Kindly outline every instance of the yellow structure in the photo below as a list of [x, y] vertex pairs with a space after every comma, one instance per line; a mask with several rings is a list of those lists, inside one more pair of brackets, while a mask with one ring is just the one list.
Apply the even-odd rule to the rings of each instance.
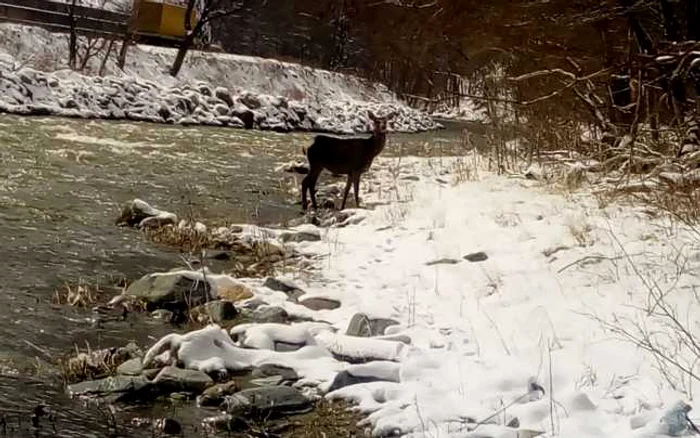
[[[149, 0], [141, 0], [138, 8], [137, 25], [137, 32], [147, 34], [155, 34], [160, 36], [180, 38], [186, 36], [185, 24], [186, 6], [182, 6]], [[193, 10], [189, 22], [194, 26], [195, 24], [196, 14]]]

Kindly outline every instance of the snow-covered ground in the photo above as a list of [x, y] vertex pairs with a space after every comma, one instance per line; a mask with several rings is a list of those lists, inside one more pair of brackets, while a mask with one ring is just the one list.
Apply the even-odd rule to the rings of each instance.
[[[683, 411], [678, 419], [665, 414], [680, 401], [691, 403], [699, 383], [687, 372], [679, 372], [673, 361], [697, 377], [699, 300], [697, 293], [700, 241], [698, 234], [639, 206], [603, 205], [585, 189], [571, 194], [526, 178], [498, 176], [485, 171], [471, 158], [425, 158], [378, 159], [362, 191], [373, 210], [357, 210], [344, 225], [322, 230], [322, 241], [296, 243], [296, 248], [315, 260], [313, 272], [292, 279], [311, 296], [327, 297], [342, 303], [338, 309], [313, 311], [287, 300], [285, 294], [257, 285], [256, 296], [295, 314], [327, 322], [343, 333], [356, 312], [400, 322], [387, 330], [391, 339], [350, 338], [324, 330], [322, 325], [257, 325], [233, 328], [242, 344], [262, 351], [211, 348], [210, 336], [228, 342], [221, 331], [208, 329], [190, 339], [176, 337], [187, 366], [206, 368], [269, 361], [294, 367], [306, 381], [327, 389], [334, 375], [342, 370], [386, 381], [349, 385], [327, 395], [356, 401], [376, 437], [399, 433], [414, 437], [479, 437], [518, 438], [538, 436], [577, 438], [608, 437], [657, 437], [690, 435]], [[360, 366], [334, 360], [326, 351], [364, 353], [383, 360]], [[310, 345], [294, 353], [272, 352], [273, 340]], [[647, 338], [658, 354], [649, 354], [624, 336]], [[411, 345], [396, 342], [407, 335]]]
[[[408, 107], [383, 85], [368, 82], [356, 77], [263, 58], [193, 51], [189, 53], [177, 78], [170, 76], [168, 71], [175, 57], [175, 49], [140, 45], [130, 48], [124, 72], [116, 66], [117, 43], [104, 68], [104, 77], [96, 76], [100, 69], [103, 55], [90, 58], [81, 73], [67, 70], [68, 50], [68, 35], [49, 32], [41, 28], [0, 22], [0, 111], [24, 114], [43, 113], [90, 118], [113, 118], [175, 123], [197, 123], [234, 126], [251, 125], [256, 128], [281, 130], [300, 129], [351, 133], [369, 130], [368, 109], [382, 113], [397, 110], [389, 129], [411, 132], [434, 129], [439, 126], [426, 114]], [[217, 88], [224, 91], [215, 94]]]

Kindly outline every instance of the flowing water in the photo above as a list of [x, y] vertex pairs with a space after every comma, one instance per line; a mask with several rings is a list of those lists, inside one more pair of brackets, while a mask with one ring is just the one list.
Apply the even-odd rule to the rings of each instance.
[[[138, 231], [113, 226], [122, 204], [136, 197], [182, 216], [191, 215], [209, 224], [227, 222], [278, 223], [299, 215], [300, 208], [289, 192], [295, 176], [274, 170], [277, 165], [302, 158], [301, 147], [310, 143], [311, 134], [290, 134], [203, 127], [193, 127], [52, 118], [28, 118], [0, 115], [0, 370], [0, 413], [16, 431], [22, 421], [23, 432], [14, 435], [25, 436], [31, 410], [39, 403], [49, 405], [55, 414], [57, 435], [50, 428], [38, 433], [48, 436], [107, 436], [107, 416], [103, 410], [90, 408], [68, 398], [54, 364], [56, 358], [66, 355], [74, 346], [97, 348], [121, 346], [132, 340], [144, 347], [174, 329], [170, 326], [132, 314], [124, 321], [96, 321], [91, 311], [52, 304], [56, 288], [81, 281], [111, 285], [121, 278], [131, 281], [147, 273], [183, 265], [178, 253], [148, 242]], [[459, 154], [459, 125], [437, 132], [411, 135], [393, 134], [383, 155]], [[160, 406], [141, 410], [146, 415], [157, 416], [165, 412], [172, 416], [202, 415], [200, 410]], [[127, 423], [119, 430], [119, 436], [152, 436], [150, 431], [133, 431]], [[184, 423], [194, 423], [195, 418], [184, 418]]]

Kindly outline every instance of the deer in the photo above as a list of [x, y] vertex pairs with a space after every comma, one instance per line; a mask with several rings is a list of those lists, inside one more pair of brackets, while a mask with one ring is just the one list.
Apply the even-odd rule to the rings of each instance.
[[301, 189], [302, 193], [302, 208], [305, 212], [308, 207], [307, 190], [310, 194], [313, 209], [317, 210], [316, 193], [316, 183], [321, 172], [325, 169], [337, 175], [347, 175], [347, 180], [342, 201], [341, 210], [345, 209], [347, 199], [351, 184], [354, 186], [355, 204], [358, 209], [360, 205], [359, 192], [360, 176], [368, 171], [375, 157], [381, 153], [384, 148], [386, 142], [387, 122], [396, 115], [395, 111], [380, 118], [368, 110], [368, 115], [374, 125], [370, 137], [340, 137], [322, 134], [315, 136], [313, 142], [305, 152], [309, 163], [309, 171], [302, 181]]

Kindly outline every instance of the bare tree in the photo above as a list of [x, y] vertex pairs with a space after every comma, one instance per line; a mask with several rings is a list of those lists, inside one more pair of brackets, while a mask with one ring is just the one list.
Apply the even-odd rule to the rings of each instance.
[[75, 16], [76, 0], [72, 0], [70, 5], [69, 12], [69, 19], [70, 23], [69, 34], [69, 59], [68, 64], [71, 69], [75, 69], [76, 65], [77, 51], [78, 38], [77, 37], [77, 19]]
[[123, 70], [125, 66], [126, 61], [126, 57], [129, 45], [133, 42], [136, 30], [137, 25], [137, 21], [139, 12], [141, 0], [134, 0], [130, 18], [127, 24], [127, 27], [118, 56], [118, 67]]
[[[201, 36], [207, 24], [219, 19], [235, 13], [241, 9], [243, 4], [243, 1], [233, 2], [229, 0], [188, 0], [185, 18], [185, 26], [186, 34], [180, 44], [178, 52], [170, 71], [171, 76], [177, 76], [181, 68], [187, 53], [194, 43], [196, 39]], [[192, 24], [192, 16], [194, 11], [198, 11], [198, 16], [194, 19], [195, 23], [193, 28]], [[222, 5], [229, 3], [226, 7]]]

